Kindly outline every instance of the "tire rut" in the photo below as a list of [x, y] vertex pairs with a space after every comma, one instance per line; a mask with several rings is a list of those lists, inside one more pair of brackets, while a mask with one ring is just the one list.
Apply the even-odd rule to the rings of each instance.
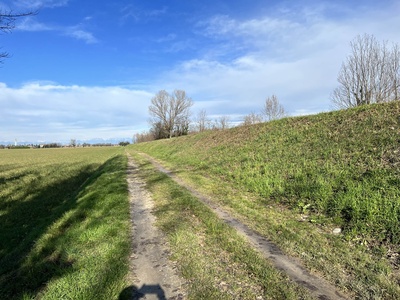
[[150, 196], [145, 189], [145, 185], [138, 175], [138, 168], [135, 164], [132, 158], [128, 155], [128, 161], [127, 178], [130, 197], [130, 208], [132, 227], [132, 250], [130, 270], [130, 280], [134, 282], [134, 286], [130, 287], [131, 295], [130, 299], [153, 299], [162, 300], [167, 299], [171, 300], [186, 299], [185, 284], [184, 280], [179, 276], [176, 268], [173, 262], [168, 259], [170, 253], [165, 238], [161, 232], [155, 225], [155, 217], [152, 212], [153, 206], [153, 202]]
[[337, 288], [324, 279], [312, 274], [297, 260], [284, 254], [278, 246], [237, 219], [233, 218], [229, 213], [214, 203], [210, 199], [191, 187], [176, 175], [164, 167], [152, 157], [144, 153], [139, 153], [145, 157], [161, 172], [167, 175], [182, 187], [186, 188], [189, 192], [214, 211], [219, 218], [232, 227], [241, 235], [257, 250], [275, 266], [279, 270], [288, 275], [293, 281], [309, 290], [310, 294], [318, 299], [325, 300], [334, 300], [347, 299], [349, 298], [337, 290]]

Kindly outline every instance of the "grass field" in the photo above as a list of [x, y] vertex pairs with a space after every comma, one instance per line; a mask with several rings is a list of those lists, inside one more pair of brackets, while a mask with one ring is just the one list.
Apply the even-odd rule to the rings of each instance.
[[[134, 145], [130, 151], [147, 153], [157, 158], [196, 188], [223, 205], [244, 222], [277, 243], [289, 254], [297, 256], [312, 270], [322, 274], [344, 291], [357, 298], [368, 299], [400, 299], [399, 249], [400, 233], [400, 101], [385, 104], [366, 106], [354, 109], [327, 113], [305, 117], [289, 118], [267, 123], [235, 128], [227, 131], [206, 132], [190, 136]], [[331, 233], [336, 226], [342, 228], [342, 234], [337, 236]]]
[[0, 150], [0, 299], [118, 299], [118, 295], [126, 286], [125, 276], [128, 270], [128, 256], [130, 248], [128, 195], [126, 179], [126, 157], [121, 148], [92, 148], [88, 149], [50, 149]]

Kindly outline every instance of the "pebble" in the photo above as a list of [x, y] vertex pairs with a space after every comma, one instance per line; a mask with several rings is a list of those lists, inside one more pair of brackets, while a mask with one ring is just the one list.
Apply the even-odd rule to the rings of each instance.
[[336, 235], [340, 234], [342, 230], [340, 229], [342, 228], [336, 228], [331, 232]]

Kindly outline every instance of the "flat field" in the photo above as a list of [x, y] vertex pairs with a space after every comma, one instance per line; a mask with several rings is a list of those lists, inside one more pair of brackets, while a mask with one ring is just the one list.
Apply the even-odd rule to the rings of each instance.
[[126, 179], [126, 158], [121, 147], [98, 148], [2, 150], [0, 152], [0, 299], [117, 299], [120, 293], [125, 287], [125, 277], [128, 271], [128, 256], [130, 249], [128, 193]]

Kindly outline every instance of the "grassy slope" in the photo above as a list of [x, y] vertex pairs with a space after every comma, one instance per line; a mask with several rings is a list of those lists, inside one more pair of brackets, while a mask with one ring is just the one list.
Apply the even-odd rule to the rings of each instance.
[[[386, 104], [367, 106], [349, 110], [326, 113], [313, 116], [290, 118], [263, 124], [234, 128], [228, 131], [207, 132], [191, 136], [136, 145], [132, 149], [145, 152], [161, 160], [193, 184], [227, 207], [260, 232], [277, 242], [285, 251], [302, 259], [308, 267], [319, 272], [342, 288], [361, 298], [375, 297], [398, 298], [400, 294], [398, 283], [400, 279], [398, 271], [399, 260], [395, 254], [399, 252], [400, 231], [400, 101]], [[329, 233], [336, 226], [343, 228], [343, 235], [336, 237]], [[299, 222], [300, 214], [306, 215], [307, 222]]]
[[116, 299], [126, 285], [125, 277], [128, 270], [128, 257], [130, 249], [128, 193], [126, 179], [126, 158], [121, 149], [111, 148], [82, 149], [3, 150], [0, 154], [0, 292], [0, 299]]

